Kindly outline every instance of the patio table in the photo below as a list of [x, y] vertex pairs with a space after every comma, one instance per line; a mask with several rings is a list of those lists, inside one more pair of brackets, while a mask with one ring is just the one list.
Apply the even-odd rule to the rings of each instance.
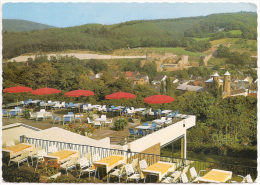
[[96, 120], [98, 121], [105, 122], [106, 120], [106, 118], [97, 118]]
[[10, 157], [11, 158], [12, 158], [21, 154], [22, 152], [26, 151], [30, 150], [28, 151], [32, 151], [34, 150], [34, 146], [33, 144], [22, 143], [12, 146], [7, 147], [2, 149], [3, 152], [9, 153]]
[[174, 111], [170, 110], [164, 110], [160, 113], [163, 114], [168, 114]]
[[206, 174], [202, 177], [198, 177], [197, 180], [199, 182], [210, 182], [217, 183], [221, 182], [223, 183], [231, 179], [232, 177], [232, 173], [231, 171], [227, 171], [215, 169], [212, 169], [211, 171]]
[[46, 106], [52, 106], [56, 104], [57, 103], [58, 103], [56, 100], [55, 102], [51, 102], [46, 104]]
[[36, 104], [42, 101], [40, 100], [34, 100], [32, 101], [28, 101], [28, 104]]
[[94, 105], [90, 106], [90, 109], [97, 109], [103, 107], [100, 105]]
[[151, 121], [154, 123], [161, 124], [167, 121], [167, 120], [156, 119]]
[[124, 106], [119, 106], [112, 108], [113, 111], [118, 110], [122, 109], [120, 110], [122, 110], [126, 107]]
[[151, 126], [138, 126], [134, 128], [139, 129], [147, 130], [151, 128]]
[[134, 110], [136, 111], [134, 112], [141, 112], [147, 109], [145, 108], [138, 108]]
[[23, 109], [12, 109], [7, 112], [15, 111], [13, 112], [18, 112], [18, 114], [22, 112]]
[[148, 167], [141, 172], [141, 178], [147, 178], [145, 177], [149, 174], [154, 174], [158, 175], [158, 178], [160, 182], [161, 180], [167, 173], [168, 172], [173, 172], [175, 169], [175, 164], [173, 163], [164, 162], [158, 161], [158, 162]]
[[52, 118], [52, 113], [50, 112], [45, 112], [44, 115], [45, 119], [50, 118]]
[[73, 120], [74, 116], [75, 115], [63, 115], [63, 119], [69, 117], [71, 121]]
[[179, 118], [183, 119], [189, 116], [184, 114], [183, 114], [179, 114], [175, 116], [178, 118]]
[[72, 157], [79, 157], [79, 152], [74, 150], [70, 150], [66, 149], [67, 150], [60, 150], [60, 151], [49, 154], [50, 155], [43, 156], [44, 160], [56, 159], [58, 163], [62, 163], [67, 161]]
[[93, 169], [95, 169], [102, 166], [106, 166], [106, 173], [107, 173], [113, 169], [115, 167], [121, 164], [125, 164], [126, 162], [126, 156], [118, 155], [112, 155], [114, 156], [110, 156], [102, 159], [93, 163]]

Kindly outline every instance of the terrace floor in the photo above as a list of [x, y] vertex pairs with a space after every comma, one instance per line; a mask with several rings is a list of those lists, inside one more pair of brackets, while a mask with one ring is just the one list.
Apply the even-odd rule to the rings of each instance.
[[[57, 122], [53, 125], [53, 120], [50, 118], [46, 120], [42, 120], [36, 121], [35, 119], [29, 120], [27, 119], [23, 116], [17, 118], [17, 119], [13, 117], [9, 119], [5, 116], [3, 117], [2, 118], [2, 126], [3, 126], [15, 123], [21, 123], [34, 127], [41, 129], [47, 129], [53, 127], [57, 127], [62, 128], [63, 125]], [[129, 134], [129, 128], [134, 128], [138, 126], [143, 124], [143, 122], [142, 121], [139, 125], [138, 123], [133, 123], [131, 119], [130, 118], [128, 124], [124, 130], [120, 131], [118, 131], [114, 130], [113, 126], [106, 127], [102, 127], [101, 131], [99, 128], [95, 129], [94, 133], [93, 134], [90, 138], [98, 140], [102, 139], [106, 137], [114, 137], [123, 138], [128, 136]], [[61, 109], [54, 111], [53, 109], [53, 114], [54, 114], [61, 117], [69, 112], [65, 109]], [[84, 117], [81, 120], [81, 122], [85, 122], [86, 124], [87, 117], [87, 113], [83, 113]], [[156, 119], [156, 117], [150, 116], [148, 117], [150, 118], [146, 118], [151, 120]], [[34, 112], [37, 112], [39, 108], [35, 108]], [[106, 116], [111, 119], [111, 115]], [[112, 116], [117, 117], [115, 116], [119, 116], [115, 114]], [[49, 113], [52, 110], [48, 110]], [[75, 122], [79, 123], [79, 120]], [[76, 113], [74, 114], [78, 114], [80, 113]]]

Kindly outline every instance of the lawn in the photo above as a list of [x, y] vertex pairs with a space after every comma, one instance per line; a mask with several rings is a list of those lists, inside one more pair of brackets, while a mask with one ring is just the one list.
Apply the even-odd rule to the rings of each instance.
[[241, 38], [224, 38], [222, 39], [210, 41], [212, 45], [216, 45], [223, 44], [223, 45], [227, 44], [231, 43], [229, 44], [234, 44], [236, 41], [240, 39]]
[[222, 67], [225, 65], [227, 58], [212, 58], [214, 57], [210, 58], [210, 61], [209, 59], [208, 63], [214, 65], [212, 66], [219, 65]]
[[210, 37], [205, 37], [207, 38], [192, 38], [195, 39], [197, 41], [205, 41], [210, 40]]
[[241, 35], [242, 33], [242, 31], [240, 30], [232, 30], [227, 33], [229, 33], [233, 35]]
[[[195, 160], [208, 162], [221, 163], [232, 164], [239, 165], [256, 167], [257, 165], [257, 160], [254, 160], [246, 158], [239, 158], [226, 156], [214, 155], [208, 155], [195, 153], [191, 151], [187, 151], [187, 159], [191, 160]], [[161, 156], [166, 156], [171, 157], [172, 155], [171, 151], [166, 149], [161, 149]], [[181, 151], [179, 150], [175, 150], [173, 156], [175, 158], [181, 158]]]
[[177, 48], [142, 48], [145, 49], [157, 52], [159, 53], [160, 52], [169, 52], [179, 56], [184, 55], [188, 55], [192, 57], [198, 57], [205, 54], [201, 53], [186, 51], [184, 48], [180, 47], [175, 47]]

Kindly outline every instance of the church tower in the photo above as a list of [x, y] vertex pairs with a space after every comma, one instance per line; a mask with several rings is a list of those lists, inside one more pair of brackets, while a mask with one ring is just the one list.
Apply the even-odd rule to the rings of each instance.
[[227, 71], [224, 75], [224, 87], [223, 91], [229, 96], [230, 96], [231, 88], [231, 76], [229, 72]]
[[219, 76], [217, 72], [213, 75], [212, 76], [214, 81], [215, 79], [218, 83], [218, 85], [220, 85], [219, 82]]

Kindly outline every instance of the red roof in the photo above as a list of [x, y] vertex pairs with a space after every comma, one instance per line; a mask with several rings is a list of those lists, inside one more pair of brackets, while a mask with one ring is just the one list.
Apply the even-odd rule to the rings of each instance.
[[200, 82], [201, 81], [195, 81], [192, 83], [196, 86], [199, 86]]
[[131, 77], [133, 74], [133, 72], [129, 71], [128, 70], [125, 74], [126, 77]]
[[252, 96], [257, 97], [257, 93], [248, 93], [248, 96]]

